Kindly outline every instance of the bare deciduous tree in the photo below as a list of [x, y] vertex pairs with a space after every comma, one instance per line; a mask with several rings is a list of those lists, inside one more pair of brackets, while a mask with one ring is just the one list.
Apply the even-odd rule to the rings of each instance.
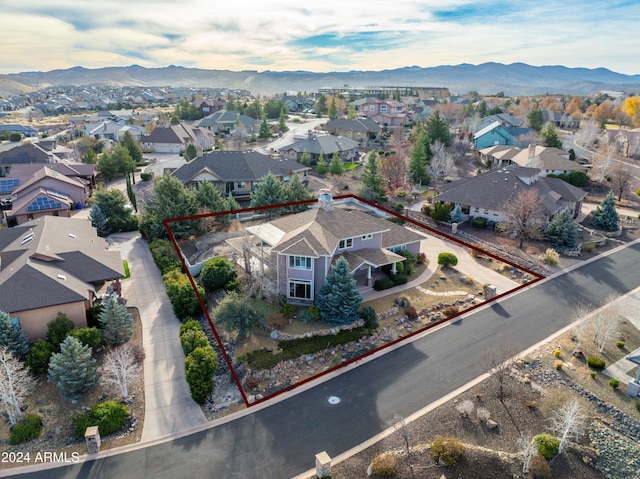
[[610, 144], [605, 140], [603, 144], [599, 147], [597, 152], [591, 155], [591, 166], [590, 175], [592, 180], [602, 183], [607, 175], [608, 175], [613, 164], [613, 158], [615, 154], [616, 147], [615, 144]]
[[586, 331], [587, 331], [592, 309], [590, 305], [580, 303], [574, 309], [572, 313], [572, 321], [577, 322], [576, 334], [577, 342], [574, 351], [578, 351], [582, 344]]
[[436, 139], [431, 147], [432, 153], [432, 157], [429, 164], [429, 168], [431, 172], [432, 178], [442, 178], [450, 175], [453, 171], [455, 164], [454, 157], [440, 140]]
[[591, 119], [584, 124], [581, 128], [577, 136], [577, 140], [582, 146], [587, 147], [591, 146], [597, 137], [598, 137], [599, 131], [598, 127], [595, 121]]
[[475, 407], [473, 402], [470, 400], [465, 400], [456, 405], [456, 410], [460, 413], [462, 417], [469, 417], [473, 411]]
[[608, 173], [611, 179], [612, 186], [618, 194], [618, 200], [622, 200], [623, 196], [629, 189], [632, 184], [634, 177], [630, 166], [622, 163], [616, 163], [610, 170]]
[[534, 436], [528, 432], [526, 435], [521, 434], [517, 441], [518, 443], [520, 454], [522, 454], [523, 460], [523, 473], [528, 473], [531, 460], [537, 453], [537, 448], [534, 441]]
[[552, 431], [559, 436], [560, 441], [558, 453], [561, 454], [567, 442], [574, 439], [578, 438], [583, 434], [586, 418], [579, 403], [578, 399], [573, 399], [552, 412], [551, 425]]
[[481, 363], [484, 369], [487, 369], [491, 374], [490, 379], [496, 387], [496, 394], [501, 403], [506, 396], [507, 380], [513, 366], [516, 350], [510, 343], [502, 343], [486, 351], [481, 358]]
[[400, 415], [396, 414], [392, 422], [392, 425], [396, 432], [400, 437], [402, 441], [402, 446], [404, 450], [408, 466], [411, 472], [412, 479], [415, 479], [415, 474], [412, 454], [411, 439], [411, 435], [407, 424], [404, 418]]
[[28, 371], [18, 359], [10, 352], [5, 345], [0, 348], [0, 396], [4, 404], [10, 425], [12, 426], [16, 424], [17, 418], [22, 416], [21, 404], [25, 396], [29, 393], [33, 386], [33, 381]]
[[128, 385], [140, 375], [141, 369], [140, 365], [137, 361], [133, 350], [129, 342], [123, 345], [112, 349], [105, 355], [103, 364], [101, 377], [106, 381], [115, 385], [119, 388], [121, 396], [124, 399], [129, 396]]
[[404, 184], [407, 172], [407, 158], [399, 154], [392, 154], [388, 156], [385, 156], [381, 161], [379, 167], [380, 172], [394, 188]]
[[504, 210], [507, 219], [500, 226], [504, 232], [519, 240], [519, 248], [522, 249], [525, 240], [532, 240], [541, 238], [543, 236], [544, 218], [542, 199], [536, 190], [531, 189], [529, 190], [521, 190], [513, 195], [512, 200], [508, 204]]

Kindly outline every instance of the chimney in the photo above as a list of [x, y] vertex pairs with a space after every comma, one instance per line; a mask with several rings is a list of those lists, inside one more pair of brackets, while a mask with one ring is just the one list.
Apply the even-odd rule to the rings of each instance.
[[327, 190], [323, 190], [323, 192], [319, 195], [318, 200], [320, 207], [323, 211], [331, 212], [334, 208], [334, 204], [332, 196]]
[[528, 159], [533, 159], [531, 158], [535, 157], [535, 145], [531, 144], [529, 144], [528, 151]]

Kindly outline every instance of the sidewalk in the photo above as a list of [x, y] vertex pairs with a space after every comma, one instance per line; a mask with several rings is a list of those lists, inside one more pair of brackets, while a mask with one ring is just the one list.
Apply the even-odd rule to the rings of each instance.
[[[633, 378], [627, 374], [639, 365], [627, 360], [627, 357], [640, 355], [640, 348], [631, 352], [624, 357], [603, 370], [602, 373], [612, 378], [615, 378], [625, 385], [629, 383]], [[640, 288], [624, 299], [623, 311], [628, 314], [623, 314], [624, 318], [640, 330], [640, 317], [634, 313], [640, 310]]]
[[180, 321], [175, 317], [162, 280], [160, 272], [156, 266], [146, 243], [137, 232], [112, 234], [108, 239], [111, 249], [120, 251], [123, 258], [128, 261], [131, 274], [131, 278], [122, 281], [123, 296], [127, 299], [127, 306], [139, 308], [143, 331], [143, 345], [145, 353], [144, 368], [145, 394], [145, 416], [141, 442], [150, 441], [170, 434], [174, 434], [208, 422], [201, 409], [191, 398], [184, 371], [184, 355], [179, 338]]

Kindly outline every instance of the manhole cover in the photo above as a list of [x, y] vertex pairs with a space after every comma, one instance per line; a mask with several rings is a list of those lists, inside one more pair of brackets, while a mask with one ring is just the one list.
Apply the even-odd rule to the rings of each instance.
[[335, 396], [332, 396], [328, 398], [329, 405], [330, 404], [334, 405], [340, 403], [340, 398]]

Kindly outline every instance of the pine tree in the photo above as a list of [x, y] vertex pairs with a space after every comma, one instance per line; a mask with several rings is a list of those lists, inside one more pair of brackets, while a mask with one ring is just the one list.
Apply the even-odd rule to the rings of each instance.
[[195, 199], [196, 203], [199, 208], [204, 208], [212, 212], [219, 212], [227, 210], [227, 205], [219, 190], [210, 181], [202, 181], [197, 184], [195, 192]]
[[338, 176], [342, 174], [344, 171], [342, 161], [339, 156], [338, 152], [337, 151], [332, 154], [332, 159], [329, 166], [329, 172], [334, 175]]
[[127, 195], [132, 206], [137, 213], [137, 200], [134, 192], [132, 186], [132, 182], [131, 178], [135, 175], [133, 174], [127, 174], [126, 177], [126, 187]]
[[553, 124], [549, 123], [545, 130], [541, 131], [541, 136], [543, 140], [543, 145], [546, 147], [562, 148], [562, 140], [558, 136], [557, 132]]
[[447, 121], [444, 117], [440, 116], [440, 111], [436, 110], [430, 114], [425, 123], [425, 131], [432, 145], [437, 139], [446, 146], [451, 146], [452, 142]]
[[[312, 194], [307, 189], [298, 175], [294, 174], [285, 189], [286, 198], [286, 202], [293, 202], [309, 200], [313, 198]], [[289, 211], [296, 213], [306, 211], [309, 207], [309, 205], [297, 205], [295, 206], [289, 207]]]
[[[250, 207], [254, 207], [278, 205], [284, 203], [286, 200], [286, 192], [283, 184], [270, 171], [258, 184], [257, 188], [252, 192], [251, 196]], [[265, 211], [270, 219], [282, 212], [281, 208], [270, 208]]]
[[316, 173], [321, 174], [326, 174], [328, 170], [328, 168], [326, 162], [322, 153], [320, 153], [319, 156], [318, 160], [316, 164]]
[[81, 160], [81, 162], [87, 164], [96, 164], [98, 160], [96, 153], [92, 148], [90, 148], [82, 155]]
[[303, 153], [300, 162], [303, 165], [308, 167], [309, 165], [309, 161], [308, 156], [306, 151], [304, 152]]
[[90, 388], [97, 384], [99, 379], [96, 364], [96, 360], [92, 355], [92, 349], [88, 346], [84, 345], [75, 338], [70, 336], [63, 341], [60, 346], [60, 353], [54, 353], [51, 357], [48, 370], [49, 380], [57, 384], [63, 397], [70, 400], [77, 400]]
[[350, 270], [348, 262], [344, 258], [340, 258], [333, 267], [331, 273], [326, 276], [325, 281], [318, 293], [317, 297], [316, 304], [320, 311], [322, 320], [333, 325], [341, 325], [353, 323], [359, 319], [359, 308], [362, 301], [362, 297], [356, 288], [356, 283]]
[[384, 178], [378, 173], [377, 164], [377, 155], [375, 151], [369, 153], [367, 164], [364, 167], [362, 178], [363, 189], [368, 188], [373, 194], [373, 198], [370, 197], [364, 198], [370, 201], [386, 201], [387, 198]]
[[268, 124], [266, 116], [262, 118], [262, 121], [259, 130], [259, 138], [265, 139], [266, 138], [270, 138], [272, 135], [271, 131]]
[[283, 105], [280, 111], [279, 121], [278, 126], [279, 124], [279, 131], [284, 132], [288, 130], [288, 128], [286, 124], [286, 107], [284, 106]]
[[198, 156], [197, 148], [193, 143], [189, 143], [186, 148], [185, 151], [184, 156], [187, 161], [190, 161]]
[[616, 231], [619, 229], [618, 225], [619, 217], [615, 207], [615, 198], [611, 190], [592, 214], [592, 223], [594, 227], [609, 232]]
[[336, 99], [335, 96], [334, 96], [329, 107], [328, 114], [330, 120], [333, 120], [338, 118], [338, 111], [336, 103]]
[[13, 323], [9, 314], [3, 311], [0, 311], [0, 346], [6, 346], [10, 352], [19, 358], [23, 358], [29, 350], [29, 342], [27, 337], [18, 323]]
[[411, 152], [408, 166], [409, 174], [412, 180], [417, 183], [421, 182], [427, 185], [429, 181], [425, 181], [428, 177], [426, 169], [428, 162], [427, 148], [430, 148], [428, 136], [423, 131], [417, 137]]
[[459, 223], [463, 221], [464, 217], [461, 206], [460, 204], [456, 204], [450, 214], [450, 222], [453, 223]]
[[357, 112], [354, 105], [349, 105], [348, 107], [347, 114], [347, 118], [350, 120], [357, 119]]
[[112, 297], [105, 304], [103, 309], [98, 318], [102, 331], [102, 338], [109, 344], [115, 345], [122, 344], [128, 341], [133, 334], [133, 318], [128, 312], [125, 305], [118, 304], [117, 300]]
[[577, 243], [577, 235], [578, 225], [574, 222], [572, 212], [568, 209], [564, 209], [550, 221], [545, 230], [546, 238], [555, 246], [565, 246], [571, 248], [575, 247]]
[[126, 147], [131, 157], [135, 163], [141, 162], [143, 158], [143, 154], [141, 149], [138, 143], [130, 131], [126, 131], [122, 139], [121, 144]]

